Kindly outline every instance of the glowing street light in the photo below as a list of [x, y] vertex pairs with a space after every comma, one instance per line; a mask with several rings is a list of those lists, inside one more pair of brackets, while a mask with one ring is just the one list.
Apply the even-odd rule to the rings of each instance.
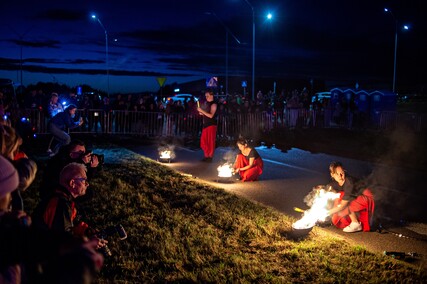
[[[390, 9], [386, 8], [384, 8], [384, 11], [390, 14], [393, 18], [395, 22], [395, 37], [394, 56], [394, 60], [393, 79], [393, 85], [392, 89], [393, 93], [395, 93], [396, 79], [397, 60], [397, 52], [398, 34], [398, 21]], [[404, 25], [402, 28], [405, 30], [409, 30], [409, 26], [408, 25]]]
[[100, 19], [95, 15], [94, 14], [90, 17], [92, 17], [92, 19], [97, 20], [100, 25], [103, 29], [105, 33], [105, 38], [106, 56], [106, 66], [107, 84], [107, 95], [109, 98], [109, 68], [108, 51], [108, 33], [105, 27], [102, 23]]

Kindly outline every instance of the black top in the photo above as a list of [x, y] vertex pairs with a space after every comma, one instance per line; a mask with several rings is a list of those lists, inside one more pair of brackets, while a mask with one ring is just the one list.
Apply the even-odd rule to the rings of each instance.
[[260, 157], [259, 153], [258, 153], [253, 147], [247, 156], [243, 155], [243, 152], [242, 155], [245, 156], [245, 157], [248, 161], [251, 157], [252, 158], [256, 159]]
[[[217, 121], [216, 116], [217, 118], [217, 112], [215, 112], [214, 116], [211, 118], [208, 117], [204, 115], [203, 118], [203, 128], [210, 127], [208, 126], [213, 126], [217, 125]], [[205, 103], [202, 107], [203, 110], [209, 113], [213, 104], [217, 104], [216, 100], [211, 102], [205, 102]]]

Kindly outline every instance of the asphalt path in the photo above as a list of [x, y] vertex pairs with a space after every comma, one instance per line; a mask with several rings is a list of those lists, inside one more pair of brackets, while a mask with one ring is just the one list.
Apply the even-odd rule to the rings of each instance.
[[[426, 173], [408, 168], [375, 164], [368, 162], [320, 153], [312, 153], [299, 149], [293, 148], [285, 152], [273, 147], [269, 148], [262, 146], [256, 148], [264, 161], [264, 171], [259, 181], [255, 182], [242, 182], [232, 178], [219, 178], [217, 168], [224, 163], [233, 163], [238, 148], [220, 147], [216, 149], [214, 158], [211, 163], [202, 162], [203, 154], [201, 150], [182, 147], [174, 147], [175, 158], [170, 161], [160, 161], [165, 165], [179, 172], [214, 186], [224, 188], [226, 191], [273, 208], [283, 213], [299, 219], [303, 214], [295, 211], [294, 207], [305, 209], [309, 208], [303, 201], [305, 196], [312, 191], [313, 187], [327, 184], [329, 180], [328, 164], [333, 161], [340, 161], [351, 175], [364, 179], [373, 190], [376, 197], [375, 217], [371, 232], [345, 233], [333, 226], [322, 228], [353, 244], [363, 245], [368, 249], [376, 252], [395, 251], [410, 253], [415, 253], [415, 257], [406, 256], [405, 261], [427, 268], [427, 218], [425, 213], [427, 191], [423, 187]], [[148, 158], [159, 161], [158, 147], [154, 145], [133, 145], [129, 149]]]

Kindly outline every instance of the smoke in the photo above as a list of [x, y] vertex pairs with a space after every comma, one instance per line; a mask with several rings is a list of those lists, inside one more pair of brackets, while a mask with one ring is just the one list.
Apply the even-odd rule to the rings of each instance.
[[224, 155], [222, 159], [223, 159], [224, 163], [226, 163], [234, 165], [234, 164], [236, 157], [236, 151], [232, 150], [228, 150], [230, 151], [227, 151]]
[[376, 162], [377, 166], [372, 170], [371, 174], [361, 180], [360, 188], [368, 188], [373, 192], [376, 205], [375, 208], [375, 219], [385, 219], [397, 221], [408, 218], [419, 219], [424, 205], [420, 200], [423, 200], [422, 191], [423, 186], [421, 176], [415, 168], [419, 161], [424, 158], [425, 152], [420, 151], [420, 140], [413, 131], [409, 131], [404, 127], [399, 127], [388, 135], [378, 140], [376, 147], [382, 153]]
[[317, 195], [318, 190], [323, 189], [325, 189], [325, 186], [323, 185], [317, 185], [319, 186], [313, 187], [312, 191], [307, 194], [304, 198], [303, 200], [305, 204], [309, 207], [312, 207], [314, 201]]

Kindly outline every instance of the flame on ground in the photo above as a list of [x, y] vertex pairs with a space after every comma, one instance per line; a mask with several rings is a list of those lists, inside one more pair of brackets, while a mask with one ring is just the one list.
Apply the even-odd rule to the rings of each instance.
[[303, 217], [299, 220], [292, 224], [293, 229], [307, 229], [312, 227], [319, 221], [324, 221], [328, 216], [328, 211], [327, 206], [329, 200], [333, 200], [339, 197], [341, 194], [325, 190], [323, 189], [319, 189], [316, 194], [313, 201], [311, 208], [305, 211]]
[[232, 165], [228, 163], [225, 163], [217, 168], [218, 172], [218, 177], [231, 177], [233, 173], [232, 169]]
[[171, 151], [169, 150], [163, 150], [165, 151], [161, 151], [160, 154], [160, 159], [170, 159], [171, 157]]

